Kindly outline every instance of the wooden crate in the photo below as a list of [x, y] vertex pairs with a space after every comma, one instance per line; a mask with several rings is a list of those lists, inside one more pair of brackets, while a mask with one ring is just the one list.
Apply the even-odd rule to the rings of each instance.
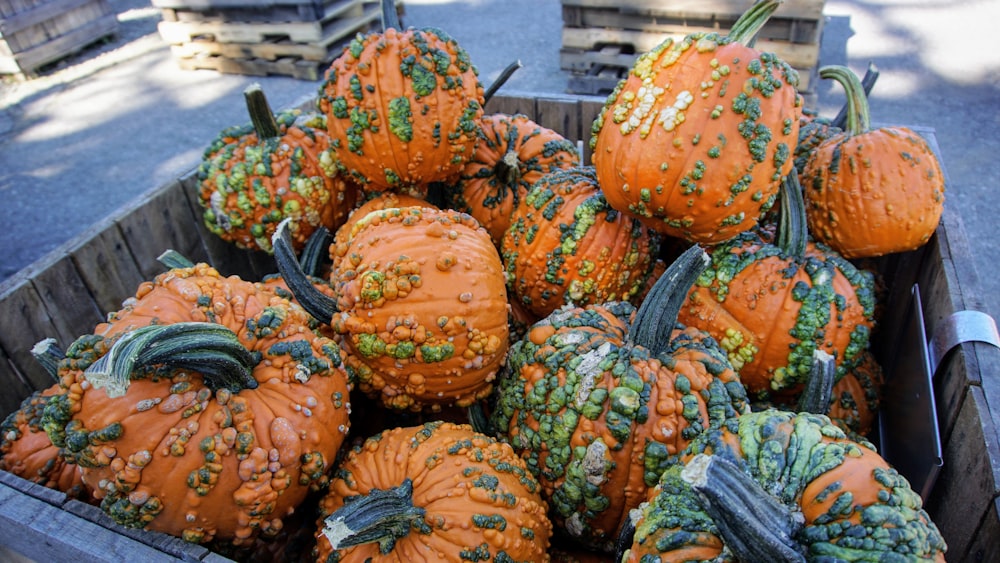
[[101, 39], [118, 32], [118, 18], [110, 8], [107, 0], [0, 0], [0, 74], [10, 74], [28, 77], [33, 76], [43, 67], [77, 52]]
[[[754, 0], [642, 0], [636, 1], [608, 0], [561, 0], [563, 24], [559, 67], [571, 72], [567, 92], [594, 95], [609, 93], [633, 65], [637, 57], [669, 38], [679, 39], [692, 32], [727, 32], [746, 9], [753, 5]], [[805, 95], [813, 93], [816, 83], [823, 24], [822, 11], [826, 0], [786, 0], [759, 32], [756, 44], [758, 49], [775, 53], [800, 73], [799, 91]]]
[[[138, 284], [164, 270], [155, 258], [167, 248], [175, 249], [194, 260], [212, 262], [221, 272], [255, 280], [276, 270], [273, 259], [265, 254], [238, 250], [211, 234], [202, 224], [194, 170], [174, 181], [152, 190], [93, 228], [39, 260], [0, 285], [0, 413], [12, 412], [31, 391], [50, 386], [50, 380], [29, 352], [37, 341], [53, 336], [64, 347], [103, 319], [106, 311], [117, 310]], [[1000, 377], [1000, 347], [973, 339], [961, 343], [945, 354], [933, 386], [943, 456], [937, 478], [925, 492], [926, 507], [949, 543], [949, 561], [1000, 561]], [[65, 561], [73, 558], [100, 561], [180, 560], [225, 561], [220, 555], [163, 535], [119, 528], [94, 508], [0, 472], [0, 559], [5, 548], [40, 561]], [[898, 350], [907, 326], [907, 305], [919, 286], [919, 320], [930, 334], [938, 334], [957, 315], [983, 309], [979, 284], [961, 219], [948, 207], [934, 236], [923, 248], [877, 260], [871, 264], [887, 281], [888, 293], [883, 302], [885, 311], [872, 348], [885, 366], [897, 353], [914, 354], [920, 348]], [[544, 96], [499, 92], [487, 106], [489, 112], [522, 113], [573, 140], [589, 140], [590, 125], [603, 105], [603, 98], [594, 96]], [[933, 131], [919, 130], [934, 144]], [[896, 370], [892, 378], [913, 378]], [[311, 107], [312, 99], [302, 101], [301, 108]]]
[[183, 69], [209, 69], [224, 73], [254, 75], [285, 75], [307, 80], [317, 80], [342, 49], [343, 45], [358, 33], [368, 31], [380, 18], [379, 3], [375, 0], [277, 0], [265, 2], [250, 2], [243, 0], [153, 0], [153, 5], [161, 9], [162, 20], [158, 25], [159, 34], [170, 46], [175, 59]]

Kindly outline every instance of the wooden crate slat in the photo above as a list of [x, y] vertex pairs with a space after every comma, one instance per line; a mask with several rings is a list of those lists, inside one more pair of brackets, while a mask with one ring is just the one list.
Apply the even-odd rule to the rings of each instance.
[[0, 413], [6, 414], [17, 410], [24, 399], [36, 391], [19, 372], [14, 366], [13, 360], [8, 355], [4, 349], [0, 347], [0, 381], [4, 382], [3, 392], [0, 392]]
[[68, 33], [59, 36], [43, 44], [27, 49], [8, 57], [0, 57], [0, 72], [11, 72], [15, 65], [21, 71], [28, 73], [35, 71], [46, 64], [56, 61], [76, 52], [104, 37], [118, 32], [118, 22], [116, 16], [109, 15], [88, 23]]
[[138, 287], [145, 279], [131, 254], [124, 235], [113, 221], [100, 223], [80, 237], [81, 243], [70, 252], [98, 307], [103, 311], [112, 312], [121, 309], [124, 300], [134, 295]]
[[108, 311], [100, 308], [91, 295], [90, 289], [83, 278], [75, 261], [69, 256], [65, 256], [61, 259], [53, 262], [51, 266], [37, 273], [32, 279], [33, 285], [56, 330], [48, 336], [56, 339], [62, 349], [66, 348], [82, 335], [92, 333], [95, 326], [104, 320]]
[[[672, 0], [668, 1], [660, 0], [561, 0], [562, 6], [575, 6], [585, 8], [611, 8], [628, 12], [648, 14], [671, 14], [698, 15], [715, 14], [737, 16], [743, 13], [753, 5], [756, 0]], [[775, 11], [775, 16], [811, 19], [821, 19], [825, 0], [787, 0]]]
[[49, 387], [53, 381], [50, 375], [40, 366], [31, 353], [31, 349], [36, 343], [57, 333], [57, 328], [47, 311], [42, 299], [29, 279], [23, 281], [0, 295], [0, 346], [9, 358], [10, 374], [14, 379], [6, 382], [3, 394], [13, 393], [17, 389], [37, 390]]
[[204, 10], [234, 8], [244, 8], [251, 4], [259, 7], [263, 9], [274, 6], [289, 6], [310, 5], [315, 4], [318, 0], [200, 0], [151, 0], [151, 5], [156, 8], [199, 10]]
[[92, 0], [50, 0], [20, 12], [3, 16], [0, 20], [0, 37], [10, 36], [28, 27], [43, 23], [92, 2]]

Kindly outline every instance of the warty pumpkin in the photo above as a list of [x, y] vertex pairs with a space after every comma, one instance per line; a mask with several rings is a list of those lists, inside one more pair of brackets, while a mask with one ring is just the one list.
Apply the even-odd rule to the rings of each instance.
[[384, 31], [357, 35], [330, 65], [320, 86], [317, 101], [319, 111], [326, 116], [332, 151], [338, 169], [355, 179], [365, 191], [404, 191], [424, 196], [430, 184], [455, 176], [472, 157], [476, 146], [478, 121], [483, 114], [484, 90], [468, 54], [454, 39], [440, 29], [400, 28], [394, 0], [382, 0]]
[[815, 238], [851, 259], [879, 256], [916, 249], [925, 244], [937, 228], [944, 206], [945, 180], [942, 168], [933, 149], [919, 134], [907, 127], [871, 127], [869, 106], [858, 77], [846, 67], [835, 65], [821, 68], [819, 77], [833, 79], [843, 86], [847, 95], [847, 125], [841, 134], [832, 136], [814, 149], [800, 172], [810, 228]]
[[195, 543], [226, 541], [238, 545], [251, 543], [258, 535], [273, 536], [310, 491], [321, 489], [349, 426], [349, 380], [336, 343], [313, 332], [307, 312], [261, 285], [222, 275], [204, 263], [189, 268], [174, 268], [139, 286], [138, 291], [91, 334], [81, 336], [68, 349], [59, 366], [61, 392], [46, 404], [42, 423], [51, 440], [81, 469], [82, 477], [111, 519], [124, 526], [165, 532]]
[[199, 201], [203, 209], [204, 222], [210, 231], [240, 248], [272, 252], [270, 239], [278, 223], [287, 218], [291, 220], [290, 228], [295, 248], [300, 250], [314, 230], [321, 226], [333, 231], [343, 222], [357, 197], [358, 187], [337, 173], [329, 151], [330, 142], [322, 119], [290, 110], [274, 115], [259, 84], [251, 84], [244, 93], [251, 122], [246, 125], [227, 128], [206, 148], [197, 171], [200, 184]]
[[387, 407], [402, 410], [440, 409], [445, 406], [467, 406], [491, 393], [492, 383], [509, 347], [507, 295], [499, 253], [486, 232], [471, 216], [457, 211], [418, 207], [403, 207], [372, 211], [358, 221], [332, 280], [336, 299], [319, 294], [310, 284], [294, 284], [296, 264], [292, 255], [286, 256], [287, 243], [279, 240], [285, 230], [279, 229], [275, 242], [279, 268], [297, 298], [318, 319], [329, 324], [342, 339], [346, 364], [363, 392], [379, 397]]
[[553, 527], [546, 514], [547, 506], [541, 495], [541, 487], [509, 445], [473, 430], [470, 426], [436, 421], [417, 426], [393, 428], [370, 438], [364, 444], [351, 450], [335, 470], [327, 493], [320, 502], [316, 562], [392, 561], [409, 563], [446, 561], [545, 562]]
[[610, 552], [629, 511], [637, 507], [665, 469], [671, 465], [690, 440], [703, 431], [747, 410], [746, 396], [738, 376], [715, 341], [700, 331], [675, 324], [676, 312], [688, 286], [703, 266], [704, 252], [692, 246], [661, 277], [638, 312], [629, 302], [617, 301], [583, 307], [564, 306], [529, 328], [526, 336], [513, 345], [500, 378], [489, 420], [498, 437], [512, 445], [541, 483], [555, 527], [582, 546]]
[[618, 560], [625, 562], [684, 561], [944, 561], [946, 545], [940, 533], [923, 508], [919, 494], [865, 441], [851, 440], [825, 416], [769, 409], [740, 416], [695, 438], [683, 454], [683, 463], [667, 469], [645, 503], [634, 513], [622, 542], [626, 547]]
[[758, 2], [739, 18], [727, 35], [697, 32], [678, 41], [670, 38], [638, 58], [626, 77], [618, 83], [592, 127], [592, 158], [600, 184], [611, 207], [638, 217], [656, 231], [693, 242], [710, 244], [725, 241], [754, 226], [775, 200], [782, 178], [792, 170], [792, 151], [797, 142], [802, 100], [796, 91], [798, 73], [772, 53], [763, 53], [747, 45], [779, 5], [777, 0]]
[[781, 211], [784, 217], [776, 236], [771, 229], [753, 229], [710, 249], [711, 263], [692, 287], [679, 315], [679, 322], [704, 330], [715, 337], [726, 351], [748, 392], [756, 400], [778, 400], [794, 403], [810, 373], [815, 350], [821, 350], [835, 358], [838, 377], [857, 364], [863, 351], [867, 349], [874, 324], [875, 300], [873, 274], [860, 269], [831, 249], [808, 240], [800, 187], [792, 173], [782, 189]]
[[565, 304], [582, 305], [597, 304], [609, 301], [629, 301], [637, 305], [644, 295], [655, 267], [660, 245], [660, 236], [632, 216], [621, 213], [609, 206], [592, 167], [576, 167], [543, 174], [526, 193], [520, 205], [513, 210], [508, 228], [501, 242], [500, 251], [506, 274], [507, 289], [511, 297], [540, 319]]
[[513, 214], [533, 184], [549, 172], [576, 167], [581, 164], [578, 150], [574, 144], [559, 133], [538, 124], [523, 114], [495, 113], [481, 117], [479, 132], [480, 139], [473, 159], [468, 162], [455, 180], [447, 184], [444, 190], [447, 206], [471, 214], [488, 231], [495, 243], [499, 246]]

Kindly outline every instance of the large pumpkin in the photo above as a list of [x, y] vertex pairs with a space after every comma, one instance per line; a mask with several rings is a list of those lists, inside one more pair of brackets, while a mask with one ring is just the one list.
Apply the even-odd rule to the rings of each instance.
[[394, 0], [381, 0], [386, 27], [383, 31], [356, 36], [331, 64], [319, 89], [318, 108], [326, 116], [332, 151], [338, 166], [369, 191], [408, 191], [425, 194], [430, 183], [444, 180], [457, 174], [472, 157], [476, 146], [478, 121], [483, 112], [484, 92], [468, 53], [441, 29], [400, 29]]
[[487, 230], [498, 247], [510, 223], [513, 212], [518, 208], [532, 185], [547, 173], [581, 165], [576, 145], [557, 132], [537, 124], [525, 115], [498, 113], [484, 116], [480, 123], [480, 140], [473, 159], [468, 162], [457, 179], [446, 186], [446, 201], [449, 207], [472, 214]]
[[611, 208], [598, 184], [592, 167], [578, 167], [564, 170], [557, 170], [541, 176], [525, 195], [522, 203], [514, 209], [500, 246], [510, 296], [540, 319], [565, 304], [581, 305], [598, 304], [610, 301], [629, 301], [637, 305], [644, 295], [656, 266], [661, 237], [633, 217]]
[[621, 562], [685, 561], [944, 561], [946, 546], [941, 534], [922, 507], [920, 496], [867, 442], [851, 440], [825, 416], [767, 409], [742, 416], [697, 437], [683, 454], [683, 464], [668, 469], [633, 518], [634, 532]]
[[[345, 362], [363, 392], [379, 397], [387, 407], [402, 410], [438, 409], [448, 405], [466, 406], [492, 392], [492, 383], [509, 347], [508, 307], [501, 258], [489, 235], [471, 216], [456, 211], [417, 206], [371, 211], [354, 225], [348, 245], [334, 274], [335, 301], [317, 294], [320, 304], [311, 312], [341, 335], [346, 353]], [[280, 269], [291, 286], [294, 262], [286, 262], [275, 246]], [[291, 288], [299, 301], [309, 301], [296, 285]], [[316, 293], [308, 284], [301, 286], [303, 292]]]
[[254, 83], [244, 92], [251, 123], [224, 129], [205, 151], [197, 172], [200, 184], [199, 201], [203, 209], [203, 221], [211, 232], [241, 248], [271, 252], [271, 236], [279, 223], [288, 217], [294, 246], [300, 250], [316, 228], [324, 227], [333, 231], [344, 221], [357, 196], [358, 187], [337, 172], [329, 153], [330, 142], [322, 119], [312, 119], [298, 111], [288, 110], [273, 114], [259, 85]]
[[937, 157], [930, 145], [914, 131], [906, 127], [871, 127], [868, 102], [858, 77], [845, 67], [831, 66], [820, 69], [820, 77], [833, 79], [845, 87], [848, 103], [847, 124], [843, 133], [832, 136], [811, 151], [800, 174], [806, 202], [807, 217], [814, 236], [848, 258], [872, 257], [915, 249], [925, 244], [937, 228], [944, 206], [945, 178]]
[[258, 535], [273, 536], [282, 529], [282, 519], [293, 513], [309, 492], [322, 487], [349, 426], [349, 383], [336, 343], [313, 332], [307, 312], [261, 285], [222, 275], [203, 263], [189, 268], [174, 268], [141, 285], [135, 296], [90, 334], [79, 337], [68, 349], [59, 369], [63, 393], [49, 400], [42, 422], [51, 439], [80, 467], [83, 479], [115, 522], [125, 526], [165, 532], [192, 542], [228, 541], [237, 545], [250, 543]]
[[609, 551], [630, 510], [637, 507], [664, 469], [670, 466], [691, 439], [724, 419], [746, 411], [746, 398], [738, 377], [716, 342], [700, 331], [675, 325], [676, 305], [686, 294], [672, 285], [686, 286], [701, 266], [701, 250], [694, 247], [663, 275], [639, 313], [631, 304], [621, 301], [560, 309], [530, 327], [525, 337], [513, 345], [501, 378], [490, 420], [498, 435], [513, 446], [541, 482], [555, 525], [575, 542], [599, 550]]
[[693, 33], [678, 42], [670, 38], [638, 58], [626, 77], [618, 84], [593, 124], [592, 157], [600, 184], [611, 206], [639, 218], [658, 232], [700, 243], [723, 242], [754, 226], [774, 202], [782, 178], [792, 170], [792, 151], [797, 141], [802, 99], [795, 90], [799, 79], [795, 70], [772, 53], [762, 53], [746, 45], [781, 2], [769, 0], [755, 4], [735, 23], [726, 37], [715, 33]]
[[334, 472], [327, 495], [321, 500], [315, 561], [363, 562], [376, 560], [406, 563], [486, 561], [504, 562], [525, 561], [546, 562], [552, 528], [539, 484], [508, 445], [474, 431], [470, 426], [436, 421], [419, 426], [394, 428], [377, 435], [350, 451]]

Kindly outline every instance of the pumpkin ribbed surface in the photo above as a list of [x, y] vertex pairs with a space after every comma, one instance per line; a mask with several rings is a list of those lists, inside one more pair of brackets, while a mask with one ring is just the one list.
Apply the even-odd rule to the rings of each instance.
[[507, 293], [499, 254], [486, 232], [471, 216], [456, 211], [414, 207], [384, 209], [369, 213], [356, 224], [334, 280], [338, 311], [329, 323], [343, 338], [348, 368], [356, 375], [360, 390], [380, 397], [386, 406], [397, 409], [417, 410], [452, 405], [465, 406], [488, 395], [509, 346]]
[[734, 38], [713, 33], [693, 33], [678, 41], [670, 38], [638, 58], [626, 78], [619, 82], [593, 126], [592, 159], [610, 206], [638, 217], [656, 231], [695, 242], [710, 243], [722, 242], [754, 226], [762, 214], [772, 206], [782, 178], [792, 170], [792, 151], [797, 141], [802, 98], [796, 92], [798, 73], [775, 55], [750, 48]]
[[[377, 560], [409, 563], [446, 561], [458, 563], [468, 561], [546, 561], [552, 526], [546, 515], [547, 506], [540, 494], [540, 485], [509, 446], [485, 435], [474, 432], [470, 426], [437, 421], [418, 426], [393, 428], [377, 435], [350, 451], [335, 471], [327, 495], [321, 500], [315, 561], [359, 562]], [[335, 551], [324, 529], [338, 529], [336, 509], [358, 502], [373, 491], [400, 487], [407, 479], [413, 483], [409, 501], [415, 509], [422, 512], [394, 541], [389, 550], [380, 552], [378, 543], [368, 543]], [[331, 514], [335, 522], [324, 522]]]
[[657, 357], [646, 347], [627, 343], [627, 333], [635, 308], [624, 301], [580, 308], [564, 307], [531, 327], [525, 337], [513, 345], [507, 363], [508, 369], [498, 381], [497, 403], [490, 417], [498, 433], [521, 455], [542, 484], [556, 525], [576, 541], [600, 550], [609, 550], [630, 510], [644, 500], [647, 491], [692, 438], [726, 418], [744, 411], [745, 403], [738, 377], [714, 342], [699, 331], [677, 328], [665, 352]]
[[[63, 392], [50, 401], [43, 420], [47, 433], [81, 468], [84, 482], [93, 489], [104, 510], [120, 525], [165, 532], [198, 544], [221, 539], [237, 545], [251, 543], [256, 535], [273, 536], [283, 528], [281, 520], [293, 512], [309, 491], [321, 486], [349, 427], [349, 382], [336, 343], [313, 332], [306, 311], [257, 284], [225, 277], [204, 263], [188, 268], [175, 268], [142, 285], [122, 309], [71, 345], [59, 367]], [[166, 326], [191, 322], [227, 327], [256, 361], [250, 372], [256, 388], [213, 387], [198, 371], [154, 366], [133, 372], [125, 394], [117, 398], [93, 384], [87, 371], [118, 339], [150, 325]]]
[[480, 123], [480, 139], [474, 157], [464, 168], [456, 181], [446, 188], [449, 207], [472, 214], [487, 230], [498, 247], [514, 213], [533, 184], [548, 172], [580, 166], [579, 155], [575, 144], [556, 132], [536, 123], [523, 114], [491, 114], [483, 117]]
[[331, 64], [319, 89], [318, 108], [326, 116], [332, 151], [339, 168], [345, 171], [368, 191], [411, 191], [423, 195], [430, 183], [445, 180], [457, 174], [472, 157], [476, 146], [478, 121], [483, 113], [483, 89], [468, 53], [442, 30], [409, 28], [403, 31], [390, 28], [381, 33], [371, 33], [355, 38]]
[[515, 209], [500, 249], [506, 272], [508, 290], [512, 297], [540, 319], [564, 304], [583, 305], [613, 301], [639, 302], [653, 273], [661, 237], [637, 220], [610, 207], [591, 167], [580, 167], [544, 174], [529, 190], [520, 206]]
[[[689, 466], [700, 453], [729, 461], [793, 513], [801, 514], [800, 526], [790, 537], [808, 560], [867, 561], [877, 560], [944, 561], [945, 541], [922, 507], [921, 499], [905, 480], [877, 454], [869, 443], [852, 441], [825, 416], [769, 410], [741, 416], [694, 439], [682, 458]], [[669, 468], [636, 515], [636, 531], [631, 547], [623, 561], [733, 561], [732, 554], [724, 550], [719, 531], [684, 475], [685, 464]]]

